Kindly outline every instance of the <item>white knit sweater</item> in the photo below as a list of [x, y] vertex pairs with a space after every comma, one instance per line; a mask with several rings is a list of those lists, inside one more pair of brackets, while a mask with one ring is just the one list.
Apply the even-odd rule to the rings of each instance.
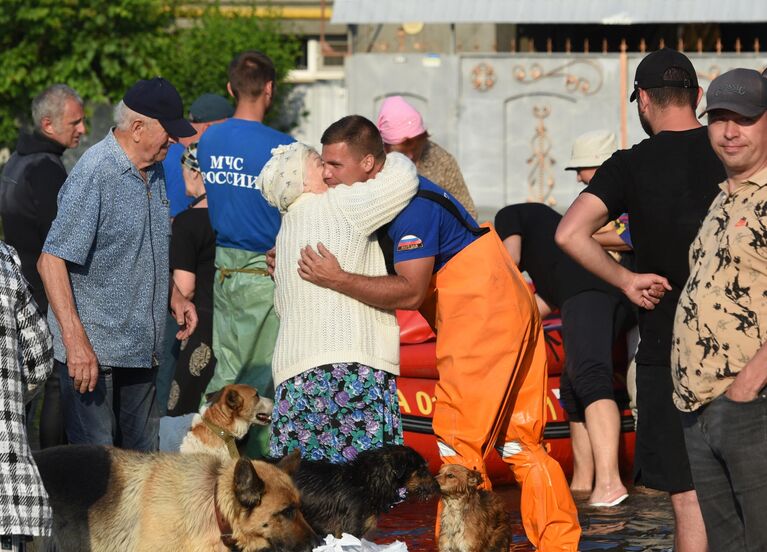
[[340, 185], [322, 194], [303, 193], [288, 209], [283, 218], [276, 242], [275, 293], [275, 309], [281, 321], [272, 363], [275, 386], [316, 366], [333, 363], [356, 362], [395, 374], [399, 374], [399, 328], [393, 312], [372, 307], [337, 292], [311, 284], [301, 279], [297, 272], [301, 248], [321, 242], [337, 257], [342, 268], [349, 272], [374, 276], [386, 274], [384, 258], [375, 236], [375, 230], [393, 219], [408, 203], [417, 191], [418, 181], [415, 167], [409, 159], [399, 153], [390, 153], [382, 169], [374, 179], [350, 186]]

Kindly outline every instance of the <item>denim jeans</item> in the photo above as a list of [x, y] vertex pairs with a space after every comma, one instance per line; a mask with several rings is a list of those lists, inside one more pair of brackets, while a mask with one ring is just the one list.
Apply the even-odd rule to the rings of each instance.
[[763, 391], [757, 399], [744, 403], [732, 401], [723, 394], [703, 408], [693, 413], [681, 413], [684, 432], [693, 478], [705, 524], [709, 547], [712, 552], [743, 551], [767, 551], [767, 524], [764, 519], [767, 505], [767, 398]]
[[158, 447], [159, 418], [157, 408], [155, 382], [158, 368], [100, 368], [98, 381], [94, 391], [82, 394], [75, 389], [66, 364], [56, 361], [56, 369], [60, 375], [62, 409], [67, 437], [70, 444], [112, 445], [140, 451], [156, 451]]

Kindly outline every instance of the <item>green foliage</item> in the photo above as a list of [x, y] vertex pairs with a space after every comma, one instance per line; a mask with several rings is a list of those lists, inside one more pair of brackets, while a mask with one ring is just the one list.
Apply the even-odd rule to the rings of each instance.
[[[258, 50], [269, 56], [274, 62], [279, 84], [294, 66], [300, 50], [300, 43], [292, 36], [282, 33], [279, 20], [272, 17], [255, 17], [255, 2], [251, 6], [252, 14], [247, 9], [236, 13], [222, 13], [218, 6], [208, 7], [200, 18], [194, 21], [191, 27], [176, 30], [171, 37], [171, 44], [161, 62], [162, 74], [178, 88], [187, 107], [201, 93], [211, 92], [229, 97], [226, 87], [228, 65], [237, 53], [247, 50]], [[288, 86], [278, 85], [275, 103], [276, 107], [280, 105], [288, 90]], [[274, 122], [278, 110], [274, 109], [267, 116], [267, 122]]]
[[169, 79], [180, 91], [186, 107], [199, 93], [212, 92], [226, 96], [226, 68], [236, 52], [246, 49], [259, 49], [274, 59], [279, 82], [293, 66], [299, 52], [299, 44], [294, 38], [280, 34], [280, 23], [278, 19], [222, 14], [217, 6], [210, 7], [188, 28], [175, 28], [175, 0], [0, 0], [0, 147], [15, 143], [19, 125], [30, 118], [29, 112], [32, 98], [48, 85], [61, 82], [71, 85], [88, 102], [116, 102], [137, 79], [161, 75]]
[[22, 120], [28, 120], [31, 101], [34, 96], [49, 85], [59, 82], [68, 83], [87, 101], [113, 101], [120, 98], [126, 89], [139, 78], [159, 73], [157, 52], [166, 48], [168, 43], [167, 30], [173, 21], [173, 14], [165, 2], [154, 0], [2, 0], [0, 11], [0, 144], [8, 145], [15, 141], [18, 127]]

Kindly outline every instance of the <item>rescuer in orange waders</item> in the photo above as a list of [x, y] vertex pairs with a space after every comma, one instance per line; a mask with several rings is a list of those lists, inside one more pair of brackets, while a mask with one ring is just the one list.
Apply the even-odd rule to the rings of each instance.
[[[541, 551], [576, 551], [580, 535], [577, 511], [560, 465], [547, 454], [541, 443], [545, 424], [546, 356], [542, 329], [533, 297], [495, 231], [488, 227], [477, 228], [474, 220], [451, 195], [421, 176], [418, 195], [378, 236], [387, 260], [390, 276], [367, 276], [344, 272], [330, 251], [320, 245], [303, 249], [298, 271], [304, 279], [383, 309], [420, 309], [437, 334], [436, 355], [439, 374], [433, 423], [442, 459], [447, 463], [459, 463], [484, 473], [486, 487], [490, 488], [484, 462], [494, 447], [511, 467], [522, 489], [521, 516], [528, 539]], [[323, 159], [325, 163], [325, 181], [329, 186], [366, 180], [376, 174], [380, 167], [366, 168], [371, 154], [357, 148], [358, 132], [351, 132], [355, 116], [334, 123], [323, 136]]]

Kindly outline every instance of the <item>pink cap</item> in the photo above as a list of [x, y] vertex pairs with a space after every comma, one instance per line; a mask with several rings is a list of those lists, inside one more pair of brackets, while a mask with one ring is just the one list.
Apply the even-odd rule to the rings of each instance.
[[400, 96], [392, 96], [385, 99], [382, 103], [378, 118], [377, 125], [385, 144], [399, 144], [410, 138], [421, 135], [426, 132], [421, 115], [413, 106], [408, 103]]

